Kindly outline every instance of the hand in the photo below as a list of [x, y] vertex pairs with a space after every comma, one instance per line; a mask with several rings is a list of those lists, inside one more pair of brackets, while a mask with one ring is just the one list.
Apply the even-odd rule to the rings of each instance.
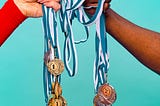
[[13, 0], [16, 5], [25, 16], [30, 17], [41, 17], [43, 15], [42, 8], [42, 2], [45, 6], [53, 8], [56, 12], [57, 11], [61, 8], [60, 7], [59, 1], [61, 0]]
[[[85, 0], [84, 4], [82, 4], [86, 7], [93, 6], [93, 7], [97, 6], [98, 2], [98, 0]], [[112, 1], [110, 0], [106, 0], [104, 4], [103, 10], [104, 12], [109, 8], [110, 4], [108, 4]], [[94, 15], [96, 8], [92, 8], [88, 9], [85, 9], [86, 13], [90, 15]]]

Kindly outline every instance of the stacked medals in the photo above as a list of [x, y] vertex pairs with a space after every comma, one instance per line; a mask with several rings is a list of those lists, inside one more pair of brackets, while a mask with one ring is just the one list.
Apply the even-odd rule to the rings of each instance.
[[[63, 73], [64, 68], [64, 64], [61, 60], [56, 57], [56, 48], [53, 49], [52, 47], [49, 43], [50, 47], [50, 48], [49, 52], [46, 53], [44, 59], [45, 65], [46, 65], [49, 72], [49, 73], [53, 75], [55, 79], [53, 83], [52, 81], [52, 88], [49, 100], [48, 101], [48, 106], [67, 106], [67, 102], [66, 101], [62, 96], [62, 89], [58, 81], [58, 76], [61, 75], [62, 71]], [[51, 50], [52, 48], [54, 51], [55, 52], [54, 55], [55, 55], [53, 60], [50, 60]]]
[[[105, 24], [105, 17], [103, 13], [103, 6], [105, 2], [109, 2], [111, 0], [98, 0], [98, 6], [96, 7], [84, 7], [82, 3], [86, 0], [61, 0], [60, 2], [62, 6], [60, 7], [62, 7], [58, 13], [57, 13], [53, 10], [44, 6], [43, 7], [43, 22], [45, 42], [44, 45], [45, 46], [44, 51], [45, 55], [44, 56], [44, 71], [43, 71], [45, 99], [46, 103], [47, 106], [65, 106], [67, 105], [66, 101], [62, 96], [62, 89], [60, 85], [61, 77], [61, 73], [63, 72], [64, 68], [65, 67], [68, 72], [69, 76], [72, 77], [77, 73], [77, 55], [76, 51], [75, 44], [77, 44], [87, 41], [87, 40], [89, 36], [89, 31], [88, 27], [93, 24], [96, 24], [95, 48], [96, 50], [96, 58], [94, 64], [94, 70], [93, 72], [95, 89], [96, 95], [93, 102], [94, 102], [94, 106], [110, 106], [115, 102], [116, 98], [116, 93], [113, 87], [108, 84], [107, 79], [107, 74], [109, 66], [109, 62], [108, 61], [109, 59], [107, 45], [107, 40]], [[84, 25], [85, 31], [86, 29], [87, 38], [83, 39], [79, 41], [75, 41], [72, 29], [72, 22], [74, 18], [77, 18], [80, 23]], [[64, 65], [63, 63], [60, 59], [60, 49], [58, 41], [57, 15], [59, 15], [59, 18], [62, 31], [63, 32], [65, 36], [64, 47], [63, 58], [64, 56]], [[84, 8], [87, 9], [92, 8], [96, 8], [95, 14], [88, 20], [88, 18], [84, 12]], [[70, 66], [70, 62], [72, 59], [72, 67]]]
[[60, 85], [60, 81], [61, 75], [64, 69], [64, 64], [61, 60], [60, 57], [60, 53], [57, 32], [56, 23], [57, 25], [56, 20], [53, 20], [55, 15], [49, 16], [51, 13], [54, 14], [56, 13], [52, 10], [53, 9], [47, 8], [43, 6], [44, 15], [43, 18], [43, 23], [45, 35], [44, 52], [44, 66], [43, 70], [44, 88], [45, 98], [46, 106], [65, 106], [67, 105], [66, 101], [62, 96], [62, 89]]

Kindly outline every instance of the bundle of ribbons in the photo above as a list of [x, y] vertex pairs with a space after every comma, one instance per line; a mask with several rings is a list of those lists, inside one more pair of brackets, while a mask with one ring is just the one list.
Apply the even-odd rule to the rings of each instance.
[[[62, 6], [61, 7], [60, 11], [56, 12], [53, 9], [43, 6], [43, 11], [44, 15], [43, 16], [44, 42], [44, 65], [43, 72], [45, 101], [47, 106], [66, 106], [67, 104], [66, 100], [62, 97], [62, 89], [60, 85], [61, 79], [61, 73], [63, 72], [64, 68], [68, 71], [69, 76], [72, 77], [76, 75], [78, 66], [77, 59], [76, 47], [75, 44], [86, 42], [89, 36], [89, 26], [95, 24], [96, 26], [95, 43], [95, 47], [96, 55], [93, 70], [93, 75], [95, 90], [96, 95], [94, 99], [94, 106], [109, 106], [113, 104], [116, 99], [116, 93], [113, 87], [108, 84], [107, 79], [107, 73], [109, 66], [109, 59], [107, 45], [107, 40], [105, 24], [105, 17], [103, 13], [103, 6], [105, 2], [105, 0], [98, 0], [98, 4], [97, 4], [95, 13], [92, 17], [88, 18], [84, 10], [85, 9], [94, 8], [96, 8], [91, 6], [89, 7], [84, 7], [83, 4], [85, 0], [61, 0], [60, 2]], [[75, 41], [74, 39], [74, 35], [72, 27], [72, 20], [77, 19], [80, 23], [84, 25], [84, 28], [86, 32], [86, 38], [84, 39], [80, 39], [79, 41]], [[58, 24], [59, 21], [60, 22], [61, 31], [64, 33], [65, 40], [64, 41], [63, 59], [61, 59], [61, 54], [59, 42], [58, 37], [59, 37]]]

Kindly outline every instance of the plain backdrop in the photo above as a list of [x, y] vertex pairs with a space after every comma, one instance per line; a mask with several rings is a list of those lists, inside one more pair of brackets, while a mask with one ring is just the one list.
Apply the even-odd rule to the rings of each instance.
[[[42, 75], [43, 61], [43, 40], [42, 19], [40, 18], [37, 19], [29, 18], [16, 29], [5, 43], [0, 48], [0, 106], [45, 106], [44, 98], [43, 85]], [[115, 40], [108, 34], [108, 46], [110, 54], [110, 68], [108, 74], [109, 83], [116, 89], [117, 95], [117, 100], [112, 106], [160, 106], [160, 77], [149, 69], [144, 66], [139, 62], [125, 49]], [[67, 101], [69, 106], [93, 106], [92, 102], [94, 97], [93, 72], [93, 63], [95, 56], [95, 48], [94, 42], [95, 30], [95, 26], [92, 26], [90, 30], [90, 36], [87, 42], [83, 44], [76, 45], [78, 56], [78, 74], [74, 77], [69, 77], [66, 69], [62, 76], [62, 81], [61, 83], [63, 91], [63, 95]], [[160, 1], [156, 0], [117, 0], [113, 0], [111, 4], [111, 8], [121, 15], [132, 22], [143, 27], [159, 32], [160, 30], [160, 16], [159, 12], [160, 8]], [[79, 39], [85, 37], [84, 27], [75, 20], [73, 23], [73, 27], [75, 39]], [[64, 35], [60, 32], [59, 32], [61, 47], [63, 51], [63, 47]], [[0, 0], [0, 7], [2, 7], [6, 0]]]

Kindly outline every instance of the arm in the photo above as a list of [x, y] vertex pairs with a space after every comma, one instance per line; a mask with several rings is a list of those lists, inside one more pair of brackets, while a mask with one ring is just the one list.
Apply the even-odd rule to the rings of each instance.
[[141, 27], [134, 24], [125, 19], [119, 15], [111, 9], [108, 9], [105, 15], [106, 17], [106, 29], [108, 33], [112, 36], [121, 44], [133, 55], [143, 64], [157, 73], [160, 74], [160, 33], [155, 32]]
[[23, 15], [14, 3], [13, 0], [8, 0], [5, 4], [0, 11], [0, 47], [3, 43], [16, 28], [17, 26], [18, 28], [18, 25], [24, 21], [27, 17]]
[[56, 11], [60, 9], [60, 7], [59, 0], [28, 0], [8, 0], [2, 8], [1, 10], [0, 8], [0, 47], [5, 41], [18, 26], [28, 17], [35, 17], [33, 18], [41, 17], [43, 15], [42, 12], [42, 4], [46, 5], [45, 6], [53, 8]]
[[[115, 12], [111, 9], [109, 8], [108, 10], [109, 5], [109, 2], [111, 2], [111, 0], [106, 0], [106, 2], [104, 6], [104, 10], [107, 10], [105, 13], [106, 19], [106, 31], [128, 50], [129, 52], [143, 64], [157, 73], [160, 74], [160, 33], [155, 32], [138, 26], [122, 17]], [[96, 6], [98, 1], [96, 0], [86, 0], [84, 4], [86, 6]], [[85, 10], [88, 14], [93, 15], [95, 11], [95, 9], [88, 9], [90, 10]]]

